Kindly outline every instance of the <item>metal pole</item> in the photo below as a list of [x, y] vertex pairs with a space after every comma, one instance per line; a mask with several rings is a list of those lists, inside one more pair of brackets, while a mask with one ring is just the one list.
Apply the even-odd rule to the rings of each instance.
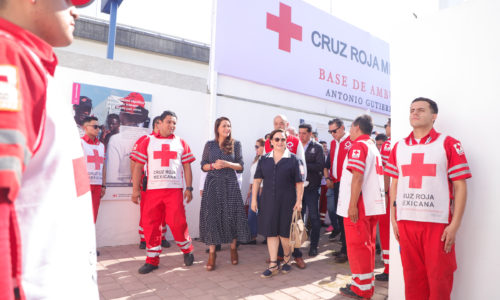
[[113, 60], [114, 56], [114, 52], [116, 37], [116, 25], [117, 13], [118, 5], [117, 0], [111, 0], [110, 5], [110, 20], [108, 37], [107, 58]]

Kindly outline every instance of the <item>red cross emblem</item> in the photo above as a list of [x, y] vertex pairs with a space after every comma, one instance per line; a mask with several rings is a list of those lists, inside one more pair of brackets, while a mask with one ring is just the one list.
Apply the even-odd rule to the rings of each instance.
[[173, 151], [170, 151], [170, 145], [168, 144], [163, 144], [162, 147], [161, 151], [157, 151], [153, 152], [154, 158], [155, 159], [161, 159], [161, 166], [164, 167], [169, 167], [169, 163], [170, 159], [174, 159], [177, 158], [177, 152]]
[[460, 143], [457, 143], [453, 145], [458, 155], [462, 155], [464, 152], [462, 147]]
[[409, 188], [413, 188], [418, 189], [422, 188], [422, 180], [424, 176], [429, 176], [436, 177], [436, 164], [424, 164], [424, 153], [412, 153], [411, 164], [407, 165], [402, 165], [402, 171], [403, 177], [410, 176]]
[[100, 157], [98, 151], [95, 149], [93, 149], [94, 156], [87, 156], [87, 163], [93, 163], [95, 164], [95, 168], [96, 170], [100, 170], [100, 165], [103, 164], [104, 160], [104, 157]]
[[279, 17], [271, 14], [267, 12], [267, 21], [266, 28], [273, 31], [277, 32], [279, 35], [279, 49], [284, 51], [291, 52], [291, 39], [295, 39], [302, 42], [302, 27], [298, 25], [291, 22], [291, 7], [280, 2]]
[[360, 150], [355, 149], [354, 151], [353, 149], [353, 152], [352, 157], [355, 158], [359, 158], [360, 156]]

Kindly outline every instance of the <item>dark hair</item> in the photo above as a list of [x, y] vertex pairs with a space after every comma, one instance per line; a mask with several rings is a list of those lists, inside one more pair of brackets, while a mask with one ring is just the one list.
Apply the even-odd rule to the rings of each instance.
[[391, 124], [391, 118], [388, 118], [387, 124], [390, 126]]
[[[220, 146], [223, 151], [225, 154], [229, 154], [233, 152], [234, 145], [234, 141], [231, 136], [231, 132], [228, 137], [225, 138], [223, 142]], [[219, 136], [218, 129], [222, 123], [224, 121], [228, 121], [231, 125], [231, 121], [226, 117], [219, 117], [215, 122], [214, 130], [215, 134], [215, 139], [218, 144], [219, 142]]]
[[373, 129], [373, 124], [371, 116], [365, 114], [365, 115], [358, 116], [354, 121], [353, 120], [352, 126], [359, 126], [360, 129], [362, 133], [367, 134], [371, 134], [371, 133]]
[[285, 137], [286, 138], [287, 136], [286, 131], [282, 129], [277, 129], [273, 130], [269, 135], [271, 136], [269, 137], [270, 143], [270, 147], [273, 148], [273, 146], [271, 142], [271, 141], [276, 133], [281, 132]]
[[153, 128], [154, 130], [154, 126], [159, 122], [162, 121], [160, 116], [156, 116], [153, 120]]
[[113, 113], [114, 114], [109, 114], [107, 117], [106, 123], [107, 121], [108, 125], [112, 119], [114, 119], [118, 121], [118, 123], [120, 123], [120, 119], [118, 115]]
[[338, 128], [342, 127], [344, 124], [342, 120], [338, 118], [335, 118], [331, 120], [328, 123], [328, 125], [336, 124]]
[[[256, 140], [256, 144], [257, 142], [261, 147], [265, 147], [265, 140], [262, 138], [260, 138]], [[254, 159], [253, 163], [257, 162], [259, 158], [259, 155], [256, 155]]]
[[270, 136], [270, 133], [267, 133], [264, 137], [265, 140], [268, 140]]
[[171, 116], [176, 118], [177, 120], [177, 116], [173, 111], [167, 110], [165, 111], [159, 116], [161, 121], [165, 121], [164, 120], [167, 116]]
[[433, 113], [434, 114], [438, 114], [438, 107], [436, 102], [430, 99], [422, 97], [418, 97], [412, 101], [412, 103], [421, 101], [426, 102], [428, 103]]
[[385, 142], [387, 140], [387, 136], [385, 134], [381, 133], [379, 134], [377, 134], [375, 138], [376, 141], [383, 140]]
[[327, 142], [322, 140], [318, 142], [321, 144], [327, 144]]
[[98, 118], [94, 116], [87, 116], [89, 117], [85, 117], [82, 122], [82, 124], [83, 124], [93, 121], [98, 121]]
[[308, 134], [309, 133], [312, 132], [312, 126], [309, 124], [307, 124], [303, 123], [305, 124], [300, 124], [299, 126], [299, 130], [300, 128], [305, 129], [303, 128], [307, 129]]

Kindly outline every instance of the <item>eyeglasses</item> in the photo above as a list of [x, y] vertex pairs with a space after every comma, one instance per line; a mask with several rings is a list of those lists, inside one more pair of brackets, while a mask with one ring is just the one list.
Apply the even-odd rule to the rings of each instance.
[[328, 131], [331, 135], [333, 133], [334, 135], [337, 131], [338, 130], [341, 128], [337, 128], [333, 130], [328, 130]]
[[273, 140], [276, 142], [281, 142], [279, 141], [284, 142], [286, 141], [286, 138], [274, 138]]
[[261, 147], [259, 145], [255, 145], [255, 149], [257, 149]]
[[86, 125], [92, 127], [95, 129], [101, 129], [101, 126], [99, 125]]

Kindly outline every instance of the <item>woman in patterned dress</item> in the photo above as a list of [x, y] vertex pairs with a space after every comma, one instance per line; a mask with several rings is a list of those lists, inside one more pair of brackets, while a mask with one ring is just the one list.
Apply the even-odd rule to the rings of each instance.
[[203, 191], [200, 213], [200, 239], [209, 246], [209, 258], [207, 264], [207, 271], [214, 271], [216, 256], [215, 247], [219, 244], [231, 243], [231, 263], [234, 265], [238, 264], [237, 241], [247, 242], [250, 236], [240, 188], [237, 179], [236, 172], [243, 173], [243, 162], [240, 142], [231, 138], [231, 124], [229, 118], [221, 117], [215, 121], [215, 140], [208, 141], [205, 146], [201, 163], [202, 170], [208, 172]]

